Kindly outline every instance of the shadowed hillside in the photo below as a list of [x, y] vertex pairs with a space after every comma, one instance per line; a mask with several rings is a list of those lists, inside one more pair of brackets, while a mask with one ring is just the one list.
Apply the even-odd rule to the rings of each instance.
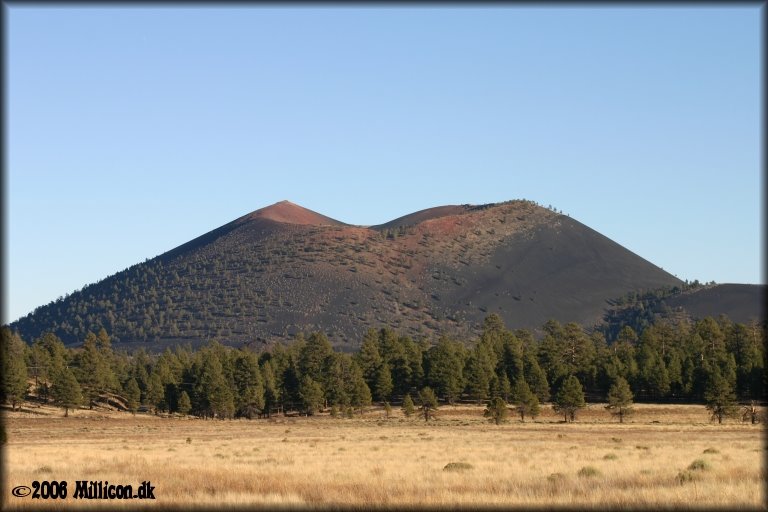
[[232, 344], [285, 338], [301, 331], [322, 330], [340, 347], [356, 347], [367, 328], [387, 325], [413, 336], [445, 333], [465, 337], [475, 334], [484, 316], [495, 311], [513, 328], [536, 328], [549, 318], [592, 325], [602, 319], [609, 300], [633, 291], [682, 285], [678, 279], [579, 222], [527, 201], [520, 200], [490, 205], [439, 207], [421, 211], [372, 228], [348, 225], [285, 201], [253, 212], [151, 260], [122, 271], [65, 298], [41, 307], [12, 325], [27, 340], [51, 329], [67, 342], [80, 341], [85, 332], [103, 327], [121, 341], [203, 342], [213, 337]]
[[707, 286], [700, 289], [670, 297], [664, 301], [667, 307], [676, 312], [684, 311], [693, 318], [699, 319], [710, 316], [715, 318], [722, 314], [728, 316], [732, 321], [747, 324], [754, 322], [760, 323], [765, 320], [765, 286], [744, 284], [720, 284], [713, 286]]

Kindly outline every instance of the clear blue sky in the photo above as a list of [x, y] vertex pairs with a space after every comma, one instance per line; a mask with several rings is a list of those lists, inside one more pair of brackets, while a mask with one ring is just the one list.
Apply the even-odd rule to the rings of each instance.
[[49, 301], [172, 248], [248, 212], [285, 199], [351, 224], [378, 224], [416, 210], [444, 204], [485, 203], [522, 198], [550, 204], [685, 280], [763, 283], [761, 256], [760, 79], [760, 6], [613, 7], [406, 6], [242, 7], [50, 7], [18, 4], [7, 8], [6, 295], [3, 319], [10, 321]]

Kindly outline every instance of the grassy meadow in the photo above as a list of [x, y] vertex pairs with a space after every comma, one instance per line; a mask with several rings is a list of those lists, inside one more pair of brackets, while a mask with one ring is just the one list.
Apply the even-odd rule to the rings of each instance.
[[[535, 421], [520, 422], [518, 416], [497, 427], [482, 417], [482, 406], [440, 406], [437, 419], [428, 423], [414, 417], [405, 419], [398, 409], [387, 419], [379, 408], [352, 419], [317, 417], [274, 417], [268, 420], [219, 421], [79, 410], [64, 419], [60, 409], [31, 407], [24, 412], [3, 412], [9, 442], [5, 445], [3, 509], [150, 507], [206, 507], [288, 508], [480, 506], [518, 507], [555, 506], [604, 509], [671, 508], [729, 508], [765, 509], [764, 427], [731, 421], [722, 425], [711, 423], [703, 406], [636, 405], [636, 413], [627, 423], [619, 424], [598, 404], [578, 414], [576, 423], [565, 424], [547, 406]], [[72, 500], [76, 480], [106, 480], [114, 484], [138, 484], [147, 479], [155, 486], [155, 501]], [[32, 480], [68, 480], [69, 495], [66, 500], [36, 500], [11, 496], [10, 489], [19, 485], [31, 486]]]

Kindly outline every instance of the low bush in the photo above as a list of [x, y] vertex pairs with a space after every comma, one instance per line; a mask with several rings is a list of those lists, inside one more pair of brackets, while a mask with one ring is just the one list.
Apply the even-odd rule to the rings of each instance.
[[702, 459], [696, 459], [689, 465], [687, 469], [691, 471], [706, 471], [711, 469], [711, 465], [706, 461]]
[[464, 471], [473, 469], [473, 466], [471, 464], [464, 462], [452, 462], [444, 465], [443, 471]]
[[592, 466], [585, 466], [580, 469], [576, 474], [580, 477], [595, 477], [600, 475], [600, 471], [596, 468]]
[[676, 479], [681, 486], [687, 483], [695, 481], [700, 479], [700, 476], [696, 473], [690, 470], [686, 470], [678, 472]]

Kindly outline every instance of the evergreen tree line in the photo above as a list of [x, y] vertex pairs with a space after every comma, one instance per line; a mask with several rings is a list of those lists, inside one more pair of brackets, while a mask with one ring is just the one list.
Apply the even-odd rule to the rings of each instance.
[[130, 355], [114, 350], [107, 331], [88, 332], [81, 347], [68, 349], [55, 334], [46, 333], [29, 345], [7, 327], [2, 328], [3, 399], [16, 408], [30, 391], [30, 381], [39, 400], [58, 404], [66, 410], [106, 401], [135, 412], [141, 408], [213, 418], [261, 417], [284, 411], [311, 415], [328, 408], [333, 415], [361, 413], [371, 402], [417, 404], [428, 419], [432, 409], [423, 404], [439, 400], [451, 404], [461, 400], [481, 403], [498, 398], [504, 403], [515, 403], [522, 418], [537, 415], [539, 404], [551, 400], [568, 422], [584, 402], [623, 397], [625, 406], [634, 400], [709, 403], [715, 390], [727, 404], [764, 398], [764, 328], [734, 323], [725, 318], [708, 318], [692, 323], [654, 323], [639, 335], [628, 325], [621, 329], [616, 341], [608, 345], [600, 331], [588, 334], [579, 324], [548, 321], [542, 328], [544, 336], [537, 340], [528, 330], [507, 330], [499, 316], [492, 313], [484, 321], [481, 334], [470, 346], [444, 336], [432, 343], [425, 339], [415, 340], [387, 328], [367, 331], [357, 352], [350, 354], [335, 351], [324, 333], [301, 334], [290, 346], [278, 345], [258, 353], [247, 348], [234, 349], [214, 341], [196, 351], [181, 346], [152, 356], [142, 349]]

